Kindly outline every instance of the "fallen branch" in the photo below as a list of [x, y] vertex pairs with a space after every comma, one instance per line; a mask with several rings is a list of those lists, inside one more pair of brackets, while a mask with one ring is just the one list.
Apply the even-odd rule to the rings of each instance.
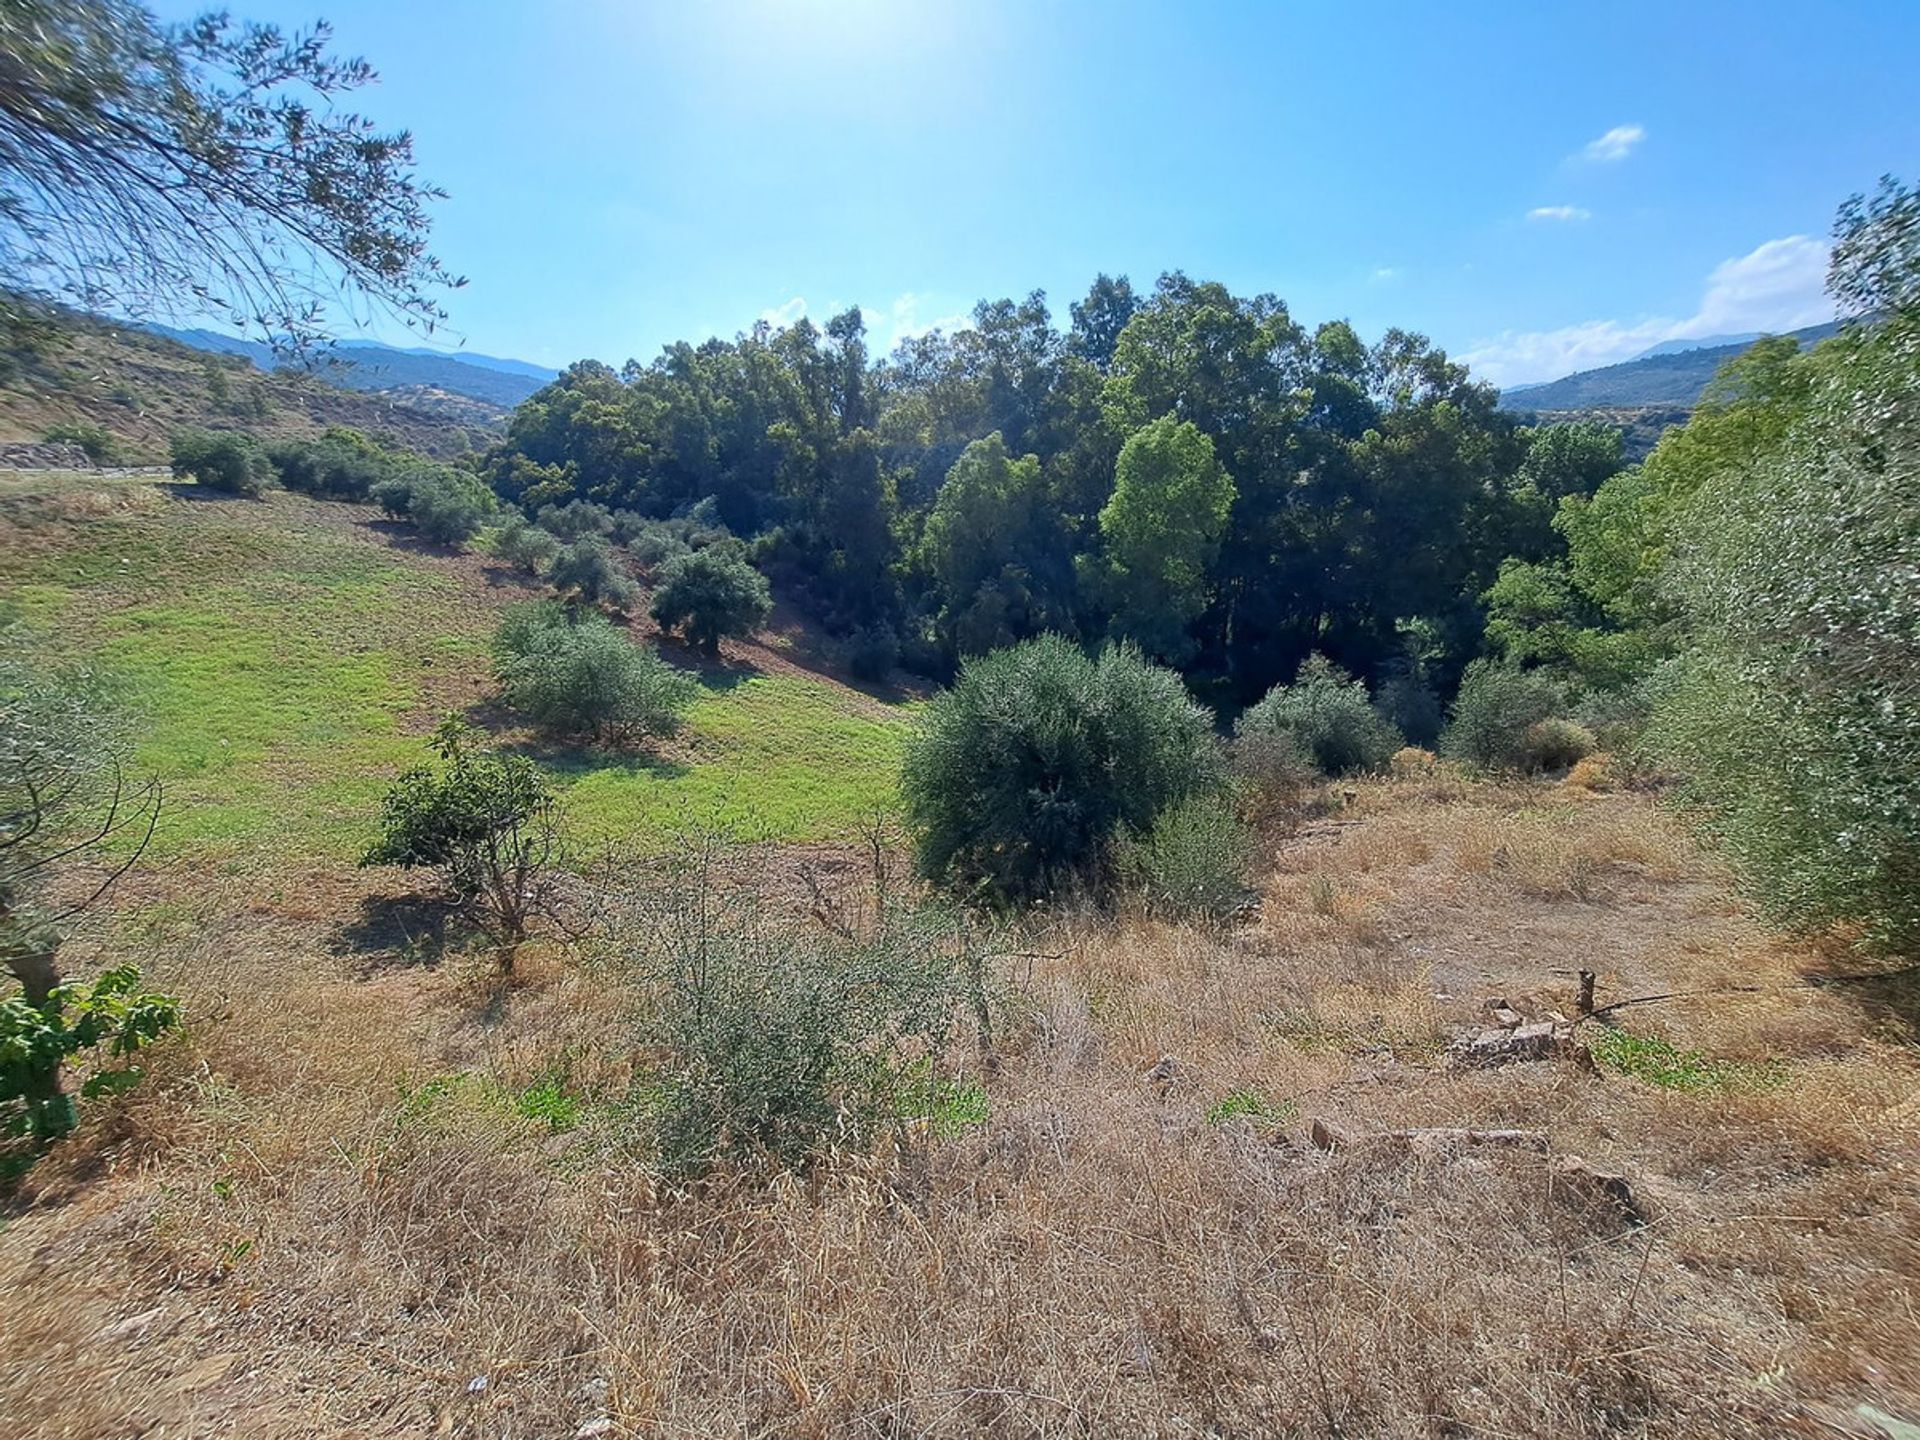
[[1308, 1134], [1314, 1147], [1329, 1152], [1370, 1143], [1394, 1143], [1421, 1149], [1445, 1149], [1468, 1145], [1512, 1146], [1544, 1153], [1550, 1149], [1549, 1137], [1542, 1131], [1515, 1129], [1483, 1129], [1440, 1127], [1410, 1128], [1361, 1134], [1344, 1129], [1322, 1119], [1314, 1119]]

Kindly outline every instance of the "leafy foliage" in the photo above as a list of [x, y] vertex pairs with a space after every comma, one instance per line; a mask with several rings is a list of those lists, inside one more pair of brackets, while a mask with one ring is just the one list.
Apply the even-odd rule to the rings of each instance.
[[621, 564], [612, 546], [602, 536], [590, 534], [557, 549], [548, 565], [548, 579], [561, 594], [582, 604], [602, 604], [619, 611], [630, 611], [638, 602], [641, 590]]
[[1404, 741], [1398, 731], [1374, 708], [1365, 685], [1317, 654], [1305, 660], [1291, 685], [1276, 687], [1241, 716], [1235, 735], [1242, 739], [1257, 735], [1284, 737], [1298, 754], [1308, 758], [1323, 776], [1381, 769]]
[[[104, 1047], [109, 1060], [126, 1061], [179, 1022], [179, 1003], [173, 997], [139, 990], [140, 970], [129, 963], [109, 970], [90, 983], [61, 984], [37, 1005], [21, 994], [0, 1002], [0, 1135], [41, 1144], [67, 1136], [79, 1123], [74, 1098], [62, 1090], [56, 1080], [63, 1065]], [[95, 1065], [81, 1091], [84, 1099], [128, 1089], [142, 1077], [138, 1065], [126, 1064]]]
[[862, 1145], [878, 1129], [917, 1114], [964, 1125], [978, 1101], [932, 1072], [961, 1005], [979, 998], [980, 943], [955, 916], [941, 911], [885, 906], [863, 931], [835, 934], [768, 914], [715, 874], [709, 854], [698, 851], [665, 886], [651, 885], [618, 938], [654, 996], [645, 1031], [668, 1056], [656, 1080], [656, 1130], [661, 1166], [674, 1177], [692, 1177], [720, 1162], [801, 1167], [834, 1145]]
[[317, 440], [288, 440], [271, 445], [267, 452], [283, 487], [325, 499], [358, 502], [370, 499], [377, 484], [392, 476], [399, 459], [354, 429], [337, 426], [328, 428]]
[[921, 873], [959, 891], [999, 901], [1031, 900], [1070, 884], [1098, 879], [1122, 831], [1145, 831], [1173, 804], [1216, 783], [1219, 773], [1209, 713], [1189, 699], [1176, 673], [1149, 664], [1131, 647], [1110, 648], [1094, 660], [1060, 637], [1043, 637], [965, 664], [953, 688], [932, 701], [904, 759], [903, 798], [917, 835]]
[[772, 608], [768, 583], [734, 546], [717, 545], [676, 557], [663, 566], [660, 585], [653, 599], [652, 615], [664, 630], [677, 631], [709, 654], [716, 653], [722, 636], [746, 636], [766, 620]]
[[[0, 960], [20, 989], [0, 1004], [0, 1132], [40, 1144], [71, 1131], [77, 1115], [61, 1084], [62, 1065], [105, 1041], [124, 1057], [173, 1021], [174, 1001], [136, 991], [137, 969], [111, 970], [91, 986], [63, 984], [58, 959], [65, 923], [104, 893], [143, 850], [159, 814], [158, 786], [129, 787], [120, 768], [120, 739], [108, 695], [96, 675], [44, 665], [20, 625], [0, 622]], [[90, 865], [79, 873], [83, 889], [51, 900], [60, 873], [99, 856], [104, 841], [131, 841], [130, 855], [107, 866], [104, 880]], [[93, 1087], [130, 1083], [138, 1072], [124, 1072]]]
[[1252, 893], [1247, 880], [1252, 840], [1236, 816], [1226, 795], [1216, 792], [1188, 796], [1161, 813], [1145, 835], [1124, 835], [1116, 845], [1116, 867], [1121, 884], [1138, 897], [1149, 915], [1223, 925], [1246, 907]]
[[587, 735], [604, 741], [629, 741], [672, 732], [697, 689], [694, 679], [666, 663], [653, 650], [640, 648], [596, 611], [572, 612], [554, 601], [516, 605], [503, 619], [494, 639], [494, 661], [506, 702], [537, 725], [564, 735]]
[[524, 938], [535, 908], [543, 898], [555, 845], [552, 795], [527, 757], [479, 749], [458, 721], [450, 718], [437, 729], [430, 746], [439, 763], [418, 766], [401, 775], [383, 801], [379, 836], [360, 859], [363, 866], [391, 865], [437, 869], [451, 891], [509, 944]]
[[273, 478], [273, 469], [265, 451], [251, 435], [241, 432], [183, 430], [171, 437], [171, 468], [176, 477], [191, 477], [201, 486], [231, 494], [257, 498]]
[[1560, 688], [1547, 675], [1484, 659], [1470, 665], [1463, 676], [1441, 744], [1441, 754], [1484, 770], [1526, 770], [1533, 765], [1527, 738], [1533, 727], [1560, 714], [1566, 703]]
[[1798, 383], [1780, 389], [1756, 425], [1767, 441], [1707, 471], [1685, 510], [1667, 589], [1687, 638], [1679, 658], [1653, 685], [1652, 749], [1686, 777], [1684, 792], [1748, 877], [1758, 898], [1774, 915], [1801, 926], [1857, 922], [1875, 942], [1907, 954], [1920, 944], [1920, 707], [1913, 702], [1920, 677], [1920, 497], [1911, 480], [1920, 462], [1920, 322], [1913, 311], [1841, 338], [1799, 363]]
[[1120, 451], [1112, 495], [1098, 515], [1106, 566], [1104, 580], [1116, 635], [1136, 641], [1149, 654], [1165, 660], [1184, 660], [1194, 648], [1186, 629], [1206, 608], [1208, 574], [1216, 560], [1236, 491], [1218, 460], [1211, 439], [1190, 422], [1168, 415], [1134, 432]]
[[474, 536], [495, 509], [495, 498], [474, 476], [453, 467], [415, 460], [372, 486], [370, 495], [391, 517], [408, 519], [426, 538], [456, 548]]
[[515, 511], [494, 533], [492, 539], [492, 550], [497, 557], [514, 568], [536, 575], [546, 572], [558, 556], [560, 548], [559, 540], [547, 531], [531, 524]]
[[0, 97], [0, 268], [14, 288], [64, 296], [87, 308], [140, 315], [223, 312], [275, 342], [301, 347], [323, 333], [330, 304], [359, 299], [428, 326], [442, 316], [430, 292], [455, 281], [426, 250], [427, 204], [441, 193], [414, 177], [409, 136], [383, 132], [336, 102], [376, 78], [365, 62], [330, 56], [325, 25], [299, 36], [210, 14], [183, 26], [163, 26], [132, 0], [38, 0], [0, 7], [0, 51], [9, 61]]

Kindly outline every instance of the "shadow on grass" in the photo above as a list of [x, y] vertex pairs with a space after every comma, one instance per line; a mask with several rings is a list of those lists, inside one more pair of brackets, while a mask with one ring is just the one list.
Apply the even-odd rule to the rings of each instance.
[[1810, 974], [1807, 978], [1813, 985], [1844, 998], [1858, 1009], [1871, 1027], [1895, 1031], [1908, 1043], [1920, 1038], [1920, 965], [1906, 965], [1878, 974], [1855, 972], [1837, 975]]
[[462, 546], [432, 540], [425, 537], [408, 521], [385, 518], [368, 518], [358, 522], [368, 531], [384, 538], [393, 549], [416, 555], [444, 558], [456, 558], [464, 553]]
[[608, 773], [630, 776], [648, 776], [665, 780], [672, 780], [688, 774], [692, 767], [686, 763], [640, 750], [588, 747], [533, 740], [509, 748], [534, 760], [547, 771], [568, 781], [574, 781], [587, 776]]
[[199, 503], [229, 502], [253, 504], [262, 502], [266, 498], [264, 490], [250, 495], [221, 489], [196, 482], [175, 480], [163, 482], [157, 487], [175, 500]]
[[436, 968], [450, 951], [458, 951], [483, 935], [456, 902], [440, 897], [415, 895], [383, 896], [363, 896], [353, 917], [337, 924], [327, 935], [329, 953], [344, 958], [358, 958], [364, 975], [404, 967]]

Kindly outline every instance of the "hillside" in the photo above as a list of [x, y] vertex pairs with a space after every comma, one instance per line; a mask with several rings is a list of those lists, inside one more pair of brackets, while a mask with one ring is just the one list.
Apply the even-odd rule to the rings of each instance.
[[241, 358], [214, 355], [157, 335], [64, 313], [54, 329], [0, 355], [0, 441], [38, 441], [56, 426], [99, 426], [115, 438], [123, 463], [154, 463], [164, 459], [170, 434], [183, 426], [247, 429], [266, 437], [312, 434], [336, 424], [387, 437], [402, 447], [438, 457], [450, 457], [484, 445], [503, 428], [506, 412], [490, 402], [425, 386], [382, 394], [341, 388], [318, 376], [289, 370], [260, 373]]
[[423, 388], [469, 397], [508, 411], [558, 375], [558, 371], [521, 361], [481, 355], [459, 355], [423, 347], [396, 347], [370, 341], [342, 340], [320, 355], [298, 360], [276, 354], [270, 346], [203, 329], [178, 329], [155, 325], [144, 327], [158, 335], [205, 352], [244, 356], [259, 370], [308, 370], [336, 387], [361, 391], [384, 391]]
[[[672, 875], [692, 872], [781, 916], [788, 946], [842, 931], [908, 882], [885, 816], [910, 712], [811, 665], [807, 631], [788, 622], [703, 666], [686, 734], [633, 754], [529, 747], [559, 785], [591, 923], [541, 936], [502, 978], [485, 943], [410, 876], [354, 868], [386, 786], [450, 709], [527, 747], [491, 704], [485, 645], [494, 618], [530, 584], [481, 558], [426, 547], [370, 510], [279, 493], [252, 503], [132, 477], [0, 475], [0, 591], [67, 650], [109, 664], [138, 708], [138, 761], [168, 784], [157, 844], [69, 948], [77, 964], [132, 957], [187, 1004], [185, 1031], [147, 1054], [148, 1076], [30, 1174], [0, 1236], [0, 1281], [19, 1320], [0, 1342], [0, 1410], [20, 1434], [452, 1435], [1301, 1433], [1464, 1434], [1804, 1434], [1866, 1392], [1892, 1405], [1920, 1392], [1903, 1279], [1920, 1210], [1910, 1179], [1912, 1028], [1880, 989], [1807, 984], [1859, 958], [1773, 935], [1732, 898], [1727, 877], [1643, 792], [1415, 769], [1327, 791], [1261, 840], [1254, 907], [1224, 930], [1069, 905], [991, 933], [991, 1032], [956, 1039], [940, 1104], [791, 1183], [743, 1173], [678, 1187], [650, 1168], [639, 1138], [660, 1099], [644, 1034], [651, 977], [607, 915], [672, 928]], [[1451, 1057], [1499, 1003], [1530, 1019], [1572, 1009], [1578, 968], [1597, 970], [1603, 1001], [1684, 992], [1559, 1057], [1481, 1069]], [[718, 821], [754, 844], [676, 852], [673, 830]]]
[[[1674, 352], [1661, 345], [1632, 361], [1573, 374], [1548, 383], [1510, 388], [1502, 392], [1501, 403], [1504, 409], [1543, 412], [1664, 408], [1691, 409], [1722, 363], [1739, 355], [1751, 341], [1738, 340], [1731, 343]], [[1789, 332], [1805, 348], [1837, 332], [1837, 322]]]

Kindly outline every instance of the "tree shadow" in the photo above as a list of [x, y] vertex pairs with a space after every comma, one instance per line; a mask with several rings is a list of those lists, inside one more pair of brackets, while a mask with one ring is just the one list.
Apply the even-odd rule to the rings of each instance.
[[374, 519], [360, 519], [359, 524], [370, 532], [384, 538], [390, 547], [407, 553], [438, 558], [454, 558], [464, 553], [459, 545], [432, 540], [422, 535], [410, 522], [384, 518]]
[[336, 924], [327, 936], [328, 952], [336, 957], [359, 959], [363, 976], [390, 969], [414, 967], [437, 968], [450, 950], [458, 950], [483, 933], [457, 903], [442, 897], [415, 895], [389, 896], [362, 896], [355, 915]]
[[569, 781], [577, 780], [585, 776], [608, 773], [672, 780], [688, 774], [692, 767], [687, 763], [642, 750], [579, 746], [534, 739], [507, 748], [534, 760], [548, 771]]
[[1870, 1027], [1897, 1031], [1908, 1043], [1920, 1038], [1920, 965], [1906, 965], [1880, 973], [1823, 975], [1817, 972], [1808, 974], [1807, 980], [1819, 989], [1826, 990], [1847, 1001], [1860, 1011]]
[[264, 492], [248, 495], [220, 489], [195, 482], [174, 480], [161, 483], [158, 488], [175, 500], [194, 503], [238, 502], [252, 504], [261, 503], [265, 498]]

